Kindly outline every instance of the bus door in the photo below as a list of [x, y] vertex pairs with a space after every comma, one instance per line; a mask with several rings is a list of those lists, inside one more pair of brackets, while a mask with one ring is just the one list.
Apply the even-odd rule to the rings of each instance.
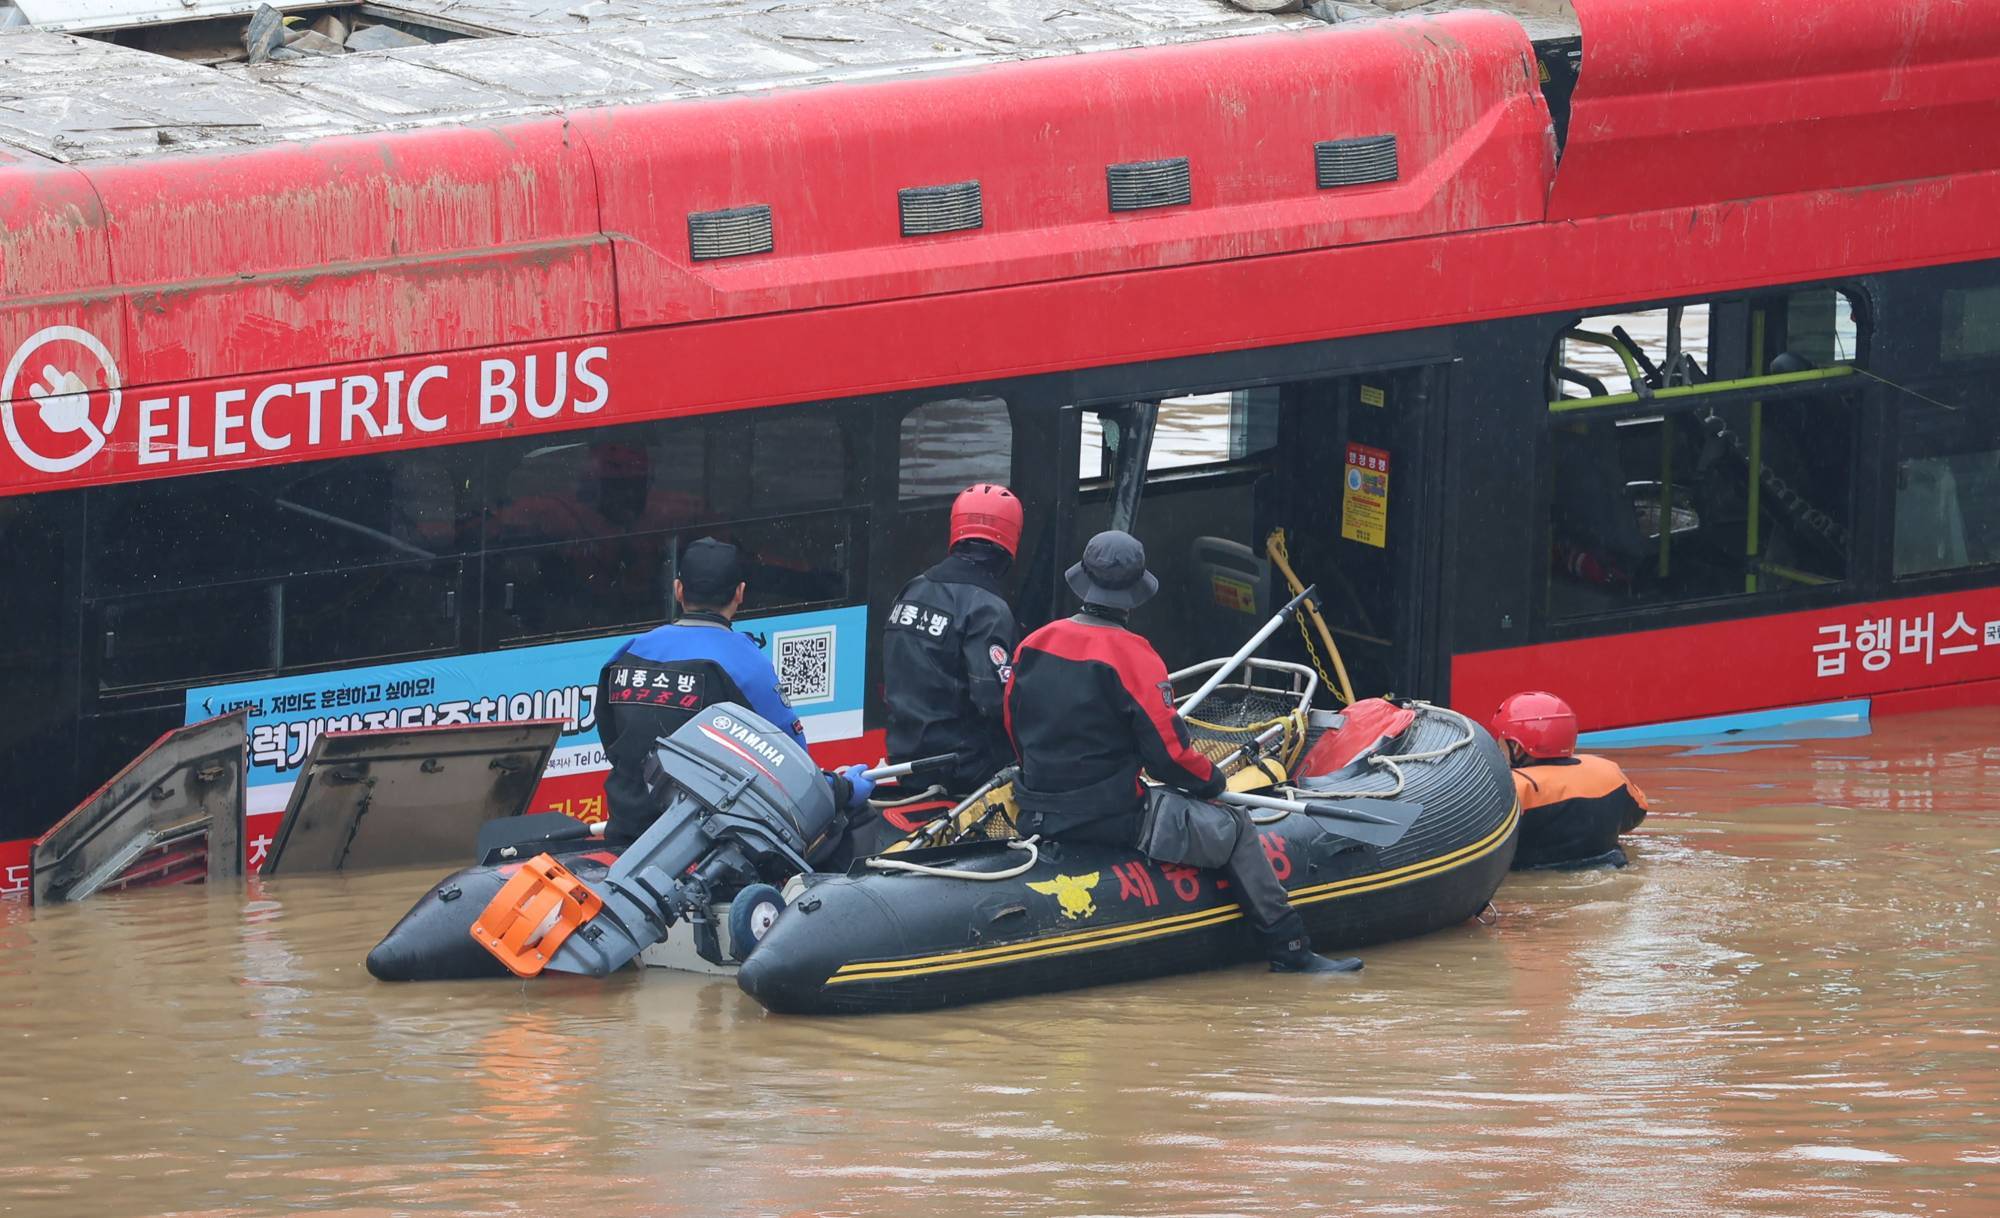
[[1441, 680], [1434, 648], [1440, 591], [1440, 517], [1436, 504], [1441, 429], [1436, 418], [1442, 368], [1431, 366], [1337, 376], [1297, 386], [1304, 408], [1285, 416], [1278, 484], [1265, 510], [1270, 524], [1283, 524], [1291, 563], [1302, 581], [1319, 585], [1324, 613], [1358, 696], [1436, 694]]
[[1092, 535], [1107, 528], [1131, 532], [1146, 546], [1148, 567], [1160, 582], [1159, 594], [1131, 614], [1131, 627], [1148, 638], [1173, 670], [1232, 652], [1270, 615], [1268, 573], [1256, 536], [1255, 505], [1259, 484], [1272, 475], [1281, 392], [1276, 386], [1167, 393], [1061, 409], [1054, 457], [1067, 484], [1060, 503], [1061, 558], [1054, 564], [1053, 615], [1070, 613], [1078, 602], [1060, 578]]
[[[1269, 557], [1270, 538], [1282, 527], [1292, 567], [1305, 583], [1317, 582], [1357, 695], [1432, 692], [1436, 680], [1429, 640], [1439, 551], [1430, 501], [1436, 466], [1425, 453], [1435, 430], [1428, 408], [1433, 372], [1419, 368], [1359, 375], [1315, 376], [1235, 387], [1178, 389], [1081, 403], [1058, 410], [1048, 455], [1033, 471], [1068, 483], [1053, 503], [1060, 553], [1031, 583], [1050, 592], [1046, 608], [1023, 601], [1024, 625], [1072, 611], [1075, 599], [1061, 583], [1061, 573], [1099, 529], [1124, 528], [1142, 540], [1162, 590], [1130, 619], [1175, 669], [1232, 652], [1290, 597], [1291, 590]], [[1260, 650], [1265, 657], [1316, 663], [1330, 688], [1337, 688], [1335, 668], [1319, 640], [1289, 626]]]

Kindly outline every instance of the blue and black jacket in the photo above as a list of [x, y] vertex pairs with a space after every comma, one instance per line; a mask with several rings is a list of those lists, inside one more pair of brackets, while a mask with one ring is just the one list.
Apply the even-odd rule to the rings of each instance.
[[673, 732], [700, 711], [724, 701], [741, 704], [806, 745], [802, 725], [784, 697], [768, 658], [749, 637], [732, 631], [728, 620], [716, 614], [691, 610], [675, 624], [659, 627], [626, 643], [605, 663], [599, 678], [597, 725], [611, 768], [605, 787], [610, 818], [607, 840], [616, 846], [630, 843], [663, 811], [647, 771], [654, 741]]

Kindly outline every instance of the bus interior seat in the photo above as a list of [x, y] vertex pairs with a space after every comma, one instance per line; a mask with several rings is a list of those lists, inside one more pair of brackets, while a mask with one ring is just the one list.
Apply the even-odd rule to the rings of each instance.
[[1610, 427], [1558, 428], [1553, 432], [1554, 482], [1551, 515], [1557, 541], [1592, 554], [1630, 576], [1637, 574], [1656, 546], [1642, 531], [1615, 435]]
[[1250, 634], [1272, 613], [1271, 564], [1245, 544], [1231, 539], [1213, 536], [1197, 536], [1190, 546], [1190, 564], [1197, 582], [1192, 616], [1199, 635], [1215, 639], [1218, 649], [1227, 640], [1232, 647]]

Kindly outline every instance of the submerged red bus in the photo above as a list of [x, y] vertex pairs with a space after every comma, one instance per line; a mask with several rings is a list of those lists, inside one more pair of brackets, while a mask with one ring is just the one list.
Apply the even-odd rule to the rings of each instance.
[[543, 800], [587, 816], [598, 793], [591, 687], [614, 638], [665, 619], [677, 544], [727, 533], [755, 556], [748, 614], [827, 761], [874, 754], [882, 712], [870, 640], [895, 589], [939, 551], [950, 493], [978, 478], [1013, 484], [1030, 513], [1014, 590], [1028, 624], [1067, 610], [1058, 574], [1090, 533], [1116, 518], [1143, 537], [1166, 590], [1138, 621], [1173, 662], [1227, 651], [1273, 603], [1266, 540], [1282, 527], [1297, 570], [1320, 585], [1357, 689], [1439, 698], [1481, 715], [1516, 686], [1559, 688], [1593, 730], [1871, 699], [1880, 707], [1992, 698], [2000, 678], [2000, 143], [2000, 13], [1932, 0], [1833, 0], [1806, 33], [1779, 0], [1579, 0], [1580, 38], [1486, 11], [1329, 26], [1186, 0], [1148, 18], [1077, 4], [882, 4], [845, 9], [852, 32], [745, 30], [628, 5], [587, 30], [465, 5], [369, 10], [415, 44], [395, 51], [215, 65], [154, 29], [0, 33], [0, 89], [44, 102], [0, 115], [0, 671], [0, 759], [10, 777], [0, 839], [32, 837], [166, 727], [238, 706], [250, 710], [252, 817], [271, 813], [321, 730], [552, 717], [568, 721]]

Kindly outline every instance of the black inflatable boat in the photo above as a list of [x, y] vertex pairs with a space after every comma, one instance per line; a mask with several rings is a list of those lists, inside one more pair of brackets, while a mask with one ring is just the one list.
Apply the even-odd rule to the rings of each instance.
[[[793, 883], [788, 906], [737, 974], [742, 989], [771, 1011], [808, 1014], [907, 1011], [1201, 970], [1256, 959], [1253, 935], [1216, 874], [1158, 864], [1133, 851], [1090, 846], [991, 841], [918, 850], [858, 862], [844, 875], [811, 875]], [[1472, 918], [1485, 907], [1513, 863], [1519, 819], [1511, 773], [1498, 747], [1484, 731], [1450, 710], [1416, 704], [1407, 724], [1334, 773], [1295, 781], [1287, 793], [1318, 800], [1383, 798], [1421, 805], [1421, 813], [1393, 845], [1372, 846], [1342, 832], [1342, 824], [1302, 813], [1282, 815], [1261, 826], [1267, 851], [1321, 950], [1343, 950], [1422, 934]]]
[[[481, 861], [432, 887], [368, 956], [369, 972], [387, 981], [531, 975], [543, 968], [602, 975], [668, 934], [690, 935], [703, 959], [746, 958], [738, 982], [772, 1011], [809, 1013], [912, 1010], [1223, 966], [1253, 958], [1251, 935], [1220, 876], [1159, 863], [1130, 850], [1011, 840], [1004, 786], [935, 820], [898, 850], [856, 862], [845, 874], [797, 875], [832, 823], [832, 808], [805, 755], [785, 756], [789, 740], [739, 708], [723, 706], [660, 743], [670, 805], [646, 835], [620, 855], [555, 816], [556, 834], [538, 838], [526, 818], [492, 827], [505, 843], [481, 842]], [[1224, 686], [1225, 709], [1193, 723], [1200, 748], [1264, 774], [1258, 798], [1294, 809], [1260, 817], [1265, 847], [1320, 947], [1331, 951], [1417, 935], [1476, 916], [1509, 870], [1519, 827], [1511, 775], [1491, 737], [1455, 711], [1361, 703], [1338, 715], [1310, 709], [1316, 682], [1299, 666], [1251, 661], [1266, 676], [1289, 673], [1290, 688]], [[506, 940], [508, 965], [491, 950]]]
[[601, 836], [585, 836], [529, 848], [515, 847], [512, 855], [500, 859], [498, 850], [481, 852], [483, 861], [444, 878], [422, 897], [368, 955], [365, 965], [372, 976], [385, 981], [447, 980], [508, 977], [510, 971], [470, 934], [475, 919], [541, 848], [586, 884], [600, 883], [618, 854], [607, 848]]

